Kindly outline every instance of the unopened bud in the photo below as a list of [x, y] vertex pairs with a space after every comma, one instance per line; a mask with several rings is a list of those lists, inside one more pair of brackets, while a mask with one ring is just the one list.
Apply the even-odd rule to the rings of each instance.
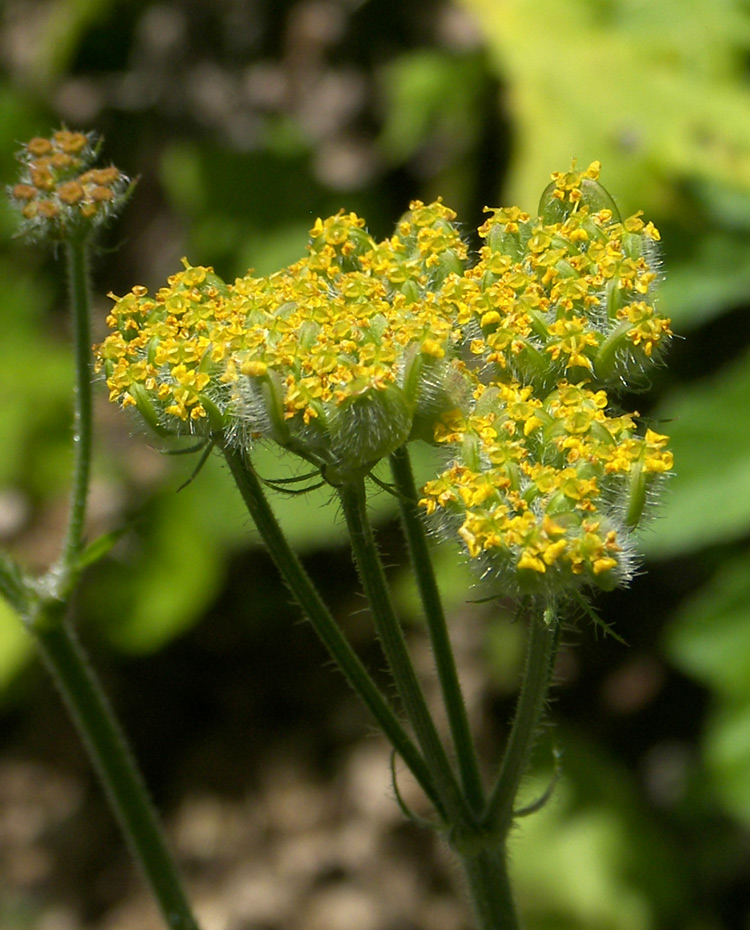
[[73, 238], [85, 238], [118, 213], [134, 186], [121, 171], [113, 166], [97, 169], [91, 167], [98, 155], [99, 146], [94, 135], [60, 129], [49, 138], [35, 137], [20, 150], [17, 157], [22, 166], [20, 182], [9, 189], [10, 199], [22, 216], [21, 231], [30, 238], [55, 242]]

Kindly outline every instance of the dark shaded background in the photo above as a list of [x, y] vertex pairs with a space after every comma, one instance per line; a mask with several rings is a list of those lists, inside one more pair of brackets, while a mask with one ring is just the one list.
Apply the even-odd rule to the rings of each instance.
[[[647, 395], [627, 400], [674, 437], [678, 473], [660, 519], [644, 536], [645, 572], [598, 606], [629, 646], [599, 636], [586, 620], [570, 632], [529, 798], [546, 786], [554, 746], [563, 749], [563, 777], [551, 804], [519, 829], [512, 852], [518, 892], [529, 930], [746, 930], [750, 925], [750, 577], [750, 440], [747, 287], [750, 280], [750, 10], [742, 0], [570, 0], [464, 0], [463, 4], [386, 0], [164, 0], [7, 0], [0, 21], [0, 178], [11, 184], [18, 142], [61, 125], [100, 131], [106, 138], [105, 155], [140, 181], [131, 205], [102, 242], [94, 267], [97, 335], [103, 335], [108, 292], [159, 286], [185, 256], [230, 278], [252, 266], [264, 274], [300, 256], [314, 218], [344, 207], [361, 213], [376, 236], [387, 235], [411, 198], [445, 197], [472, 235], [486, 203], [514, 203], [532, 211], [550, 171], [601, 158], [604, 181], [627, 214], [641, 207], [662, 231], [666, 278], [662, 298], [680, 337]], [[389, 786], [389, 753], [279, 584], [221, 468], [212, 462], [178, 495], [195, 463], [164, 456], [107, 401], [101, 386], [97, 403], [98, 453], [92, 500], [92, 535], [127, 522], [129, 531], [108, 559], [89, 572], [77, 606], [81, 635], [121, 716], [177, 849], [205, 930], [457, 930], [471, 926], [448, 859], [429, 834], [403, 821]], [[147, 930], [160, 924], [128, 859], [75, 735], [13, 616], [0, 605], [0, 925], [11, 930]], [[56, 257], [13, 241], [13, 217], [0, 206], [0, 449], [0, 539], [30, 565], [41, 569], [54, 557], [64, 523], [70, 462], [70, 368], [63, 278]], [[469, 701], [488, 770], [496, 758], [513, 705], [524, 632], [495, 604], [478, 604], [455, 551], [437, 554]], [[276, 503], [309, 567], [372, 668], [381, 666], [334, 508], [315, 498]], [[431, 677], [400, 539], [385, 499], [378, 499], [381, 540], [421, 668]], [[259, 470], [271, 476], [291, 467], [261, 449]], [[422, 813], [422, 801], [404, 776], [402, 795]]]

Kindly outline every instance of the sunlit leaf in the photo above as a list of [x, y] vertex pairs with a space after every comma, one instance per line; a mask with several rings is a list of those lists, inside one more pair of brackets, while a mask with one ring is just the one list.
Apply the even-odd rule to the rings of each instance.
[[709, 717], [706, 723], [703, 741], [706, 763], [713, 786], [719, 799], [726, 810], [746, 824], [750, 824], [750, 733], [750, 695], [743, 701], [722, 702]]
[[563, 6], [555, 0], [462, 0], [462, 4], [474, 15], [491, 51], [497, 71], [510, 88], [506, 100], [514, 125], [515, 149], [508, 186], [511, 201], [532, 210], [538, 197], [539, 179], [568, 165], [572, 156], [584, 164], [595, 159], [602, 160], [607, 187], [620, 197], [623, 210], [653, 209], [662, 196], [664, 178], [707, 179], [745, 191], [750, 190], [750, 95], [745, 68], [745, 51], [750, 40], [750, 19], [745, 6], [737, 0], [663, 0], [651, 2], [569, 0]]
[[[674, 853], [650, 823], [647, 812], [640, 808], [628, 774], [610, 763], [598, 747], [587, 746], [571, 733], [556, 735], [562, 749], [562, 776], [549, 803], [539, 812], [522, 820], [510, 843], [512, 874], [517, 883], [519, 904], [529, 930], [564, 928], [572, 930], [647, 930], [668, 925], [680, 908]], [[526, 787], [523, 800], [532, 799], [547, 787], [550, 771]]]
[[421, 49], [403, 55], [388, 65], [383, 76], [388, 104], [380, 144], [385, 155], [393, 161], [403, 161], [411, 156], [437, 134], [445, 134], [464, 147], [470, 144], [478, 126], [479, 111], [476, 104], [485, 80], [481, 60], [475, 55], [449, 55], [437, 49]]

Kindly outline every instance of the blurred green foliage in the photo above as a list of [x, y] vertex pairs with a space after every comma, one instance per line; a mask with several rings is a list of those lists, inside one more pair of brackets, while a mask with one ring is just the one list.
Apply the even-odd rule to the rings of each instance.
[[[550, 171], [599, 158], [603, 179], [625, 214], [640, 209], [662, 230], [665, 277], [662, 299], [679, 339], [651, 394], [632, 403], [673, 438], [677, 472], [659, 518], [643, 535], [647, 573], [630, 592], [600, 603], [632, 649], [607, 642], [581, 645], [575, 675], [559, 691], [565, 778], [552, 803], [519, 830], [513, 859], [531, 930], [746, 929], [750, 903], [738, 890], [750, 882], [750, 571], [750, 77], [750, 9], [744, 0], [465, 0], [457, 4], [374, 0], [356, 6], [288, 0], [284, 4], [65, 0], [38, 5], [16, 1], [2, 28], [5, 48], [14, 49], [0, 68], [0, 177], [10, 184], [16, 143], [60, 124], [102, 130], [107, 156], [140, 181], [132, 204], [94, 262], [98, 336], [102, 336], [108, 289], [121, 293], [137, 282], [156, 288], [186, 255], [231, 277], [252, 266], [263, 274], [300, 256], [312, 221], [343, 206], [363, 213], [375, 235], [386, 235], [410, 198], [443, 195], [469, 230], [479, 225], [483, 204], [515, 203], [532, 212]], [[90, 571], [79, 605], [86, 631], [116, 653], [154, 653], [188, 632], [222, 599], [230, 558], [238, 558], [253, 536], [224, 471], [212, 461], [178, 494], [196, 458], [165, 456], [108, 405], [100, 388], [92, 532], [129, 527], [106, 560]], [[61, 531], [70, 461], [70, 368], [62, 275], [55, 259], [13, 241], [13, 218], [1, 203], [0, 408], [0, 521], [7, 544], [30, 564], [43, 566]], [[274, 499], [297, 545], [309, 555], [341, 544], [336, 513], [320, 496]], [[0, 686], [11, 703], [30, 650], [13, 617], [0, 604]], [[503, 694], [511, 685], [519, 657], [519, 636], [500, 619], [489, 623], [486, 650]], [[651, 655], [662, 685], [634, 677], [625, 699], [613, 698], [633, 656]], [[466, 598], [449, 552], [441, 575], [454, 605]], [[257, 468], [267, 477], [296, 472], [262, 448]], [[413, 589], [398, 581], [403, 612], [413, 616]], [[391, 505], [382, 495], [376, 501], [384, 521]], [[539, 751], [540, 785], [544, 789], [545, 752]], [[319, 31], [303, 27], [317, 9]], [[39, 5], [36, 32], [27, 27]]]

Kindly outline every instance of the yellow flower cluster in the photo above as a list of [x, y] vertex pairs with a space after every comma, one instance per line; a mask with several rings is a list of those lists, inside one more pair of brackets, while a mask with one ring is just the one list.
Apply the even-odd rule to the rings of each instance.
[[607, 394], [563, 381], [545, 399], [538, 399], [518, 383], [476, 387], [474, 411], [466, 416], [457, 411], [443, 418], [435, 433], [439, 441], [457, 444], [458, 454], [446, 470], [424, 486], [422, 503], [428, 514], [438, 514], [449, 532], [458, 533], [471, 557], [479, 560], [485, 570], [513, 579], [515, 589], [526, 593], [559, 591], [573, 580], [609, 589], [628, 578], [633, 563], [628, 530], [639, 521], [649, 487], [672, 468], [672, 454], [665, 449], [667, 438], [648, 429], [644, 437], [635, 435], [635, 413], [614, 417], [606, 415]]
[[670, 335], [669, 321], [659, 315], [651, 299], [657, 277], [655, 249], [659, 231], [636, 215], [621, 222], [614, 206], [590, 207], [612, 202], [597, 182], [599, 163], [594, 163], [586, 172], [558, 174], [541, 201], [540, 216], [534, 219], [517, 208], [494, 209], [479, 231], [485, 242], [478, 262], [443, 295], [461, 311], [470, 305], [481, 327], [470, 350], [495, 367], [495, 376], [517, 379], [540, 390], [549, 389], [563, 377], [574, 380], [584, 378], [615, 387], [622, 378], [633, 388], [639, 375], [658, 359]]
[[184, 271], [170, 277], [167, 285], [151, 298], [144, 287], [137, 286], [125, 297], [117, 301], [106, 322], [113, 331], [96, 350], [98, 370], [105, 370], [111, 399], [125, 407], [135, 406], [150, 426], [164, 435], [182, 431], [177, 424], [209, 420], [209, 411], [213, 428], [221, 429], [223, 425], [222, 408], [217, 392], [222, 395], [221, 367], [226, 351], [223, 337], [215, 339], [225, 326], [230, 331], [231, 308], [226, 299], [227, 288], [211, 269], [186, 265]]
[[440, 410], [457, 402], [447, 371], [452, 364], [458, 367], [456, 322], [437, 298], [437, 288], [446, 275], [461, 272], [467, 251], [452, 223], [455, 215], [439, 202], [426, 206], [416, 201], [392, 238], [376, 244], [355, 214], [339, 214], [313, 226], [309, 254], [294, 265], [267, 277], [246, 276], [227, 286], [210, 269], [187, 266], [152, 297], [140, 286], [116, 301], [107, 323], [113, 331], [97, 351], [99, 368], [105, 371], [112, 401], [137, 408], [158, 432], [198, 432], [224, 427], [246, 439], [269, 437], [294, 450], [326, 471], [328, 479], [367, 469], [429, 423], [430, 439], [435, 406]]
[[9, 190], [11, 200], [20, 211], [24, 222], [23, 231], [32, 237], [60, 240], [76, 234], [85, 233], [109, 219], [126, 198], [130, 188], [130, 181], [118, 168], [111, 166], [100, 168], [92, 167], [98, 155], [98, 148], [94, 135], [61, 129], [48, 138], [34, 137], [17, 153], [22, 169], [21, 180]]
[[517, 208], [494, 209], [479, 231], [485, 242], [473, 265], [455, 224], [455, 214], [443, 204], [414, 202], [390, 238], [375, 242], [358, 216], [343, 212], [314, 224], [306, 257], [268, 277], [245, 276], [227, 285], [209, 268], [186, 266], [152, 297], [140, 286], [116, 301], [108, 321], [112, 331], [97, 352], [113, 401], [136, 408], [159, 433], [218, 434], [240, 444], [270, 438], [314, 463], [331, 483], [345, 482], [368, 471], [380, 459], [411, 439], [422, 438], [454, 450], [450, 466], [425, 487], [422, 503], [430, 515], [460, 537], [472, 559], [511, 575], [517, 590], [555, 589], [585, 582], [608, 588], [628, 577], [632, 560], [629, 536], [658, 482], [673, 467], [665, 438], [651, 431], [637, 435], [634, 414], [611, 416], [606, 391], [634, 385], [659, 358], [671, 333], [653, 304], [658, 231], [638, 216], [622, 221], [598, 178], [598, 163], [583, 171], [554, 174], [535, 219]]

